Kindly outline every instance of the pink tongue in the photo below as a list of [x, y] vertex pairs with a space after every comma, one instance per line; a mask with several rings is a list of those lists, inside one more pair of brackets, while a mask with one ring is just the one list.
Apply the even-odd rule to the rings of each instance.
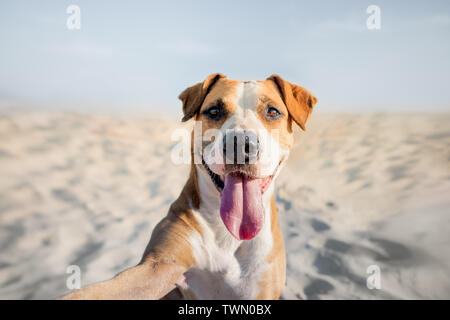
[[254, 238], [258, 233], [262, 227], [264, 220], [264, 208], [262, 202], [262, 197], [259, 179], [247, 179], [237, 175], [225, 175], [224, 189], [222, 190], [220, 212], [222, 220], [230, 233], [238, 240], [248, 240]]

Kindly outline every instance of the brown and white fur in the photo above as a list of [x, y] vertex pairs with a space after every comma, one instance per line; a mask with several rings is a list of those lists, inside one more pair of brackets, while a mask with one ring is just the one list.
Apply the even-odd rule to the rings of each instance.
[[[276, 74], [263, 81], [231, 81], [221, 74], [212, 74], [204, 81], [184, 90], [179, 97], [183, 103], [184, 121], [194, 119], [201, 122], [203, 132], [214, 129], [224, 133], [228, 129], [251, 129], [258, 133], [261, 142], [260, 159], [252, 168], [252, 174], [264, 177], [271, 176], [270, 184], [262, 196], [265, 213], [263, 226], [257, 235], [249, 240], [238, 240], [228, 231], [220, 217], [220, 190], [215, 186], [203, 163], [192, 162], [190, 175], [179, 197], [171, 206], [167, 215], [155, 228], [140, 263], [136, 266], [122, 272], [110, 280], [85, 287], [64, 297], [66, 299], [150, 299], [173, 298], [198, 299], [278, 299], [284, 286], [286, 267], [285, 251], [274, 198], [274, 182], [293, 145], [293, 121], [303, 129], [316, 101], [315, 97], [307, 90], [284, 80]], [[223, 118], [212, 120], [205, 115], [204, 111], [219, 100], [224, 110]], [[214, 148], [220, 149], [221, 138], [197, 148], [192, 146], [192, 160], [199, 149], [206, 154]], [[210, 170], [222, 177], [228, 170], [227, 165], [210, 163]], [[267, 105], [276, 107], [282, 116], [274, 120], [266, 117]], [[272, 149], [266, 145], [272, 142]]]

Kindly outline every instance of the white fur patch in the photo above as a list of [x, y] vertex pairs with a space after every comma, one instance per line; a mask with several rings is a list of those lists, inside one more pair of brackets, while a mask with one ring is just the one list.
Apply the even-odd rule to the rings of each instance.
[[[207, 173], [196, 166], [201, 202], [199, 210], [193, 210], [195, 218], [201, 227], [202, 234], [194, 231], [190, 238], [196, 265], [185, 273], [186, 281], [186, 288], [199, 299], [254, 299], [260, 291], [259, 283], [269, 266], [266, 259], [273, 246], [273, 240], [271, 230], [271, 207], [270, 203], [274, 187], [274, 181], [279, 171], [278, 167], [281, 160], [286, 158], [289, 151], [281, 148], [279, 144], [266, 129], [256, 113], [256, 108], [262, 88], [255, 80], [237, 83], [235, 100], [236, 110], [221, 127], [220, 131], [223, 137], [227, 129], [251, 130], [259, 136], [259, 156], [258, 165], [261, 176], [275, 175], [269, 187], [263, 194], [263, 205], [265, 209], [265, 219], [263, 227], [256, 237], [250, 240], [242, 241], [235, 239], [227, 229], [220, 216], [220, 195]], [[203, 152], [209, 155], [223, 150], [222, 139], [216, 137], [215, 141], [207, 146]], [[219, 175], [223, 174], [224, 167], [223, 163], [208, 163], [209, 168]]]
[[[267, 176], [272, 175], [279, 164], [281, 159], [286, 157], [289, 151], [281, 148], [277, 140], [267, 130], [260, 120], [256, 113], [256, 108], [262, 88], [256, 81], [240, 82], [236, 87], [236, 95], [234, 103], [236, 107], [235, 111], [225, 122], [220, 129], [221, 137], [216, 137], [215, 141], [207, 146], [202, 152], [207, 155], [220, 153], [223, 148], [223, 143], [221, 138], [226, 134], [227, 130], [251, 130], [258, 135], [259, 141], [259, 150], [260, 154], [258, 162], [259, 172], [259, 176]], [[224, 168], [224, 158], [219, 162], [208, 162], [208, 165], [212, 171], [219, 175], [223, 174]]]
[[207, 174], [197, 168], [200, 195], [201, 199], [201, 207], [193, 213], [202, 230], [202, 236], [195, 231], [190, 238], [196, 264], [185, 273], [187, 288], [199, 299], [254, 299], [261, 289], [259, 284], [264, 273], [269, 267], [265, 260], [273, 246], [271, 227], [270, 198], [273, 191], [273, 187], [263, 195], [263, 202], [266, 209], [264, 225], [262, 229], [254, 239], [245, 241], [237, 240], [229, 233], [220, 217], [220, 195]]

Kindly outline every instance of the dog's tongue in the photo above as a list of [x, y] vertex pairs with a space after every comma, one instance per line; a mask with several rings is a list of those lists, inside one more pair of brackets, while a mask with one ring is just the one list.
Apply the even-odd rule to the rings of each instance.
[[248, 240], [254, 238], [261, 229], [264, 222], [264, 209], [262, 201], [262, 196], [259, 179], [248, 179], [238, 175], [228, 174], [225, 178], [224, 186], [221, 197], [221, 201], [220, 212], [222, 220], [229, 231], [237, 240]]

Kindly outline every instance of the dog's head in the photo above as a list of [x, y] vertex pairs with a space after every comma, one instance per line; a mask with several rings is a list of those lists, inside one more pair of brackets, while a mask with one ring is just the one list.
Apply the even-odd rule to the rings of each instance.
[[184, 122], [194, 117], [197, 129], [200, 124], [201, 134], [194, 134], [193, 145], [194, 162], [198, 167], [209, 175], [221, 198], [220, 214], [227, 228], [235, 238], [242, 240], [247, 240], [255, 237], [262, 227], [264, 220], [264, 210], [262, 196], [272, 185], [281, 165], [286, 160], [293, 143], [293, 121], [304, 130], [306, 122], [317, 100], [310, 92], [299, 86], [290, 83], [275, 74], [263, 81], [238, 81], [228, 79], [220, 73], [208, 76], [206, 80], [184, 90], [179, 97], [183, 104]]

